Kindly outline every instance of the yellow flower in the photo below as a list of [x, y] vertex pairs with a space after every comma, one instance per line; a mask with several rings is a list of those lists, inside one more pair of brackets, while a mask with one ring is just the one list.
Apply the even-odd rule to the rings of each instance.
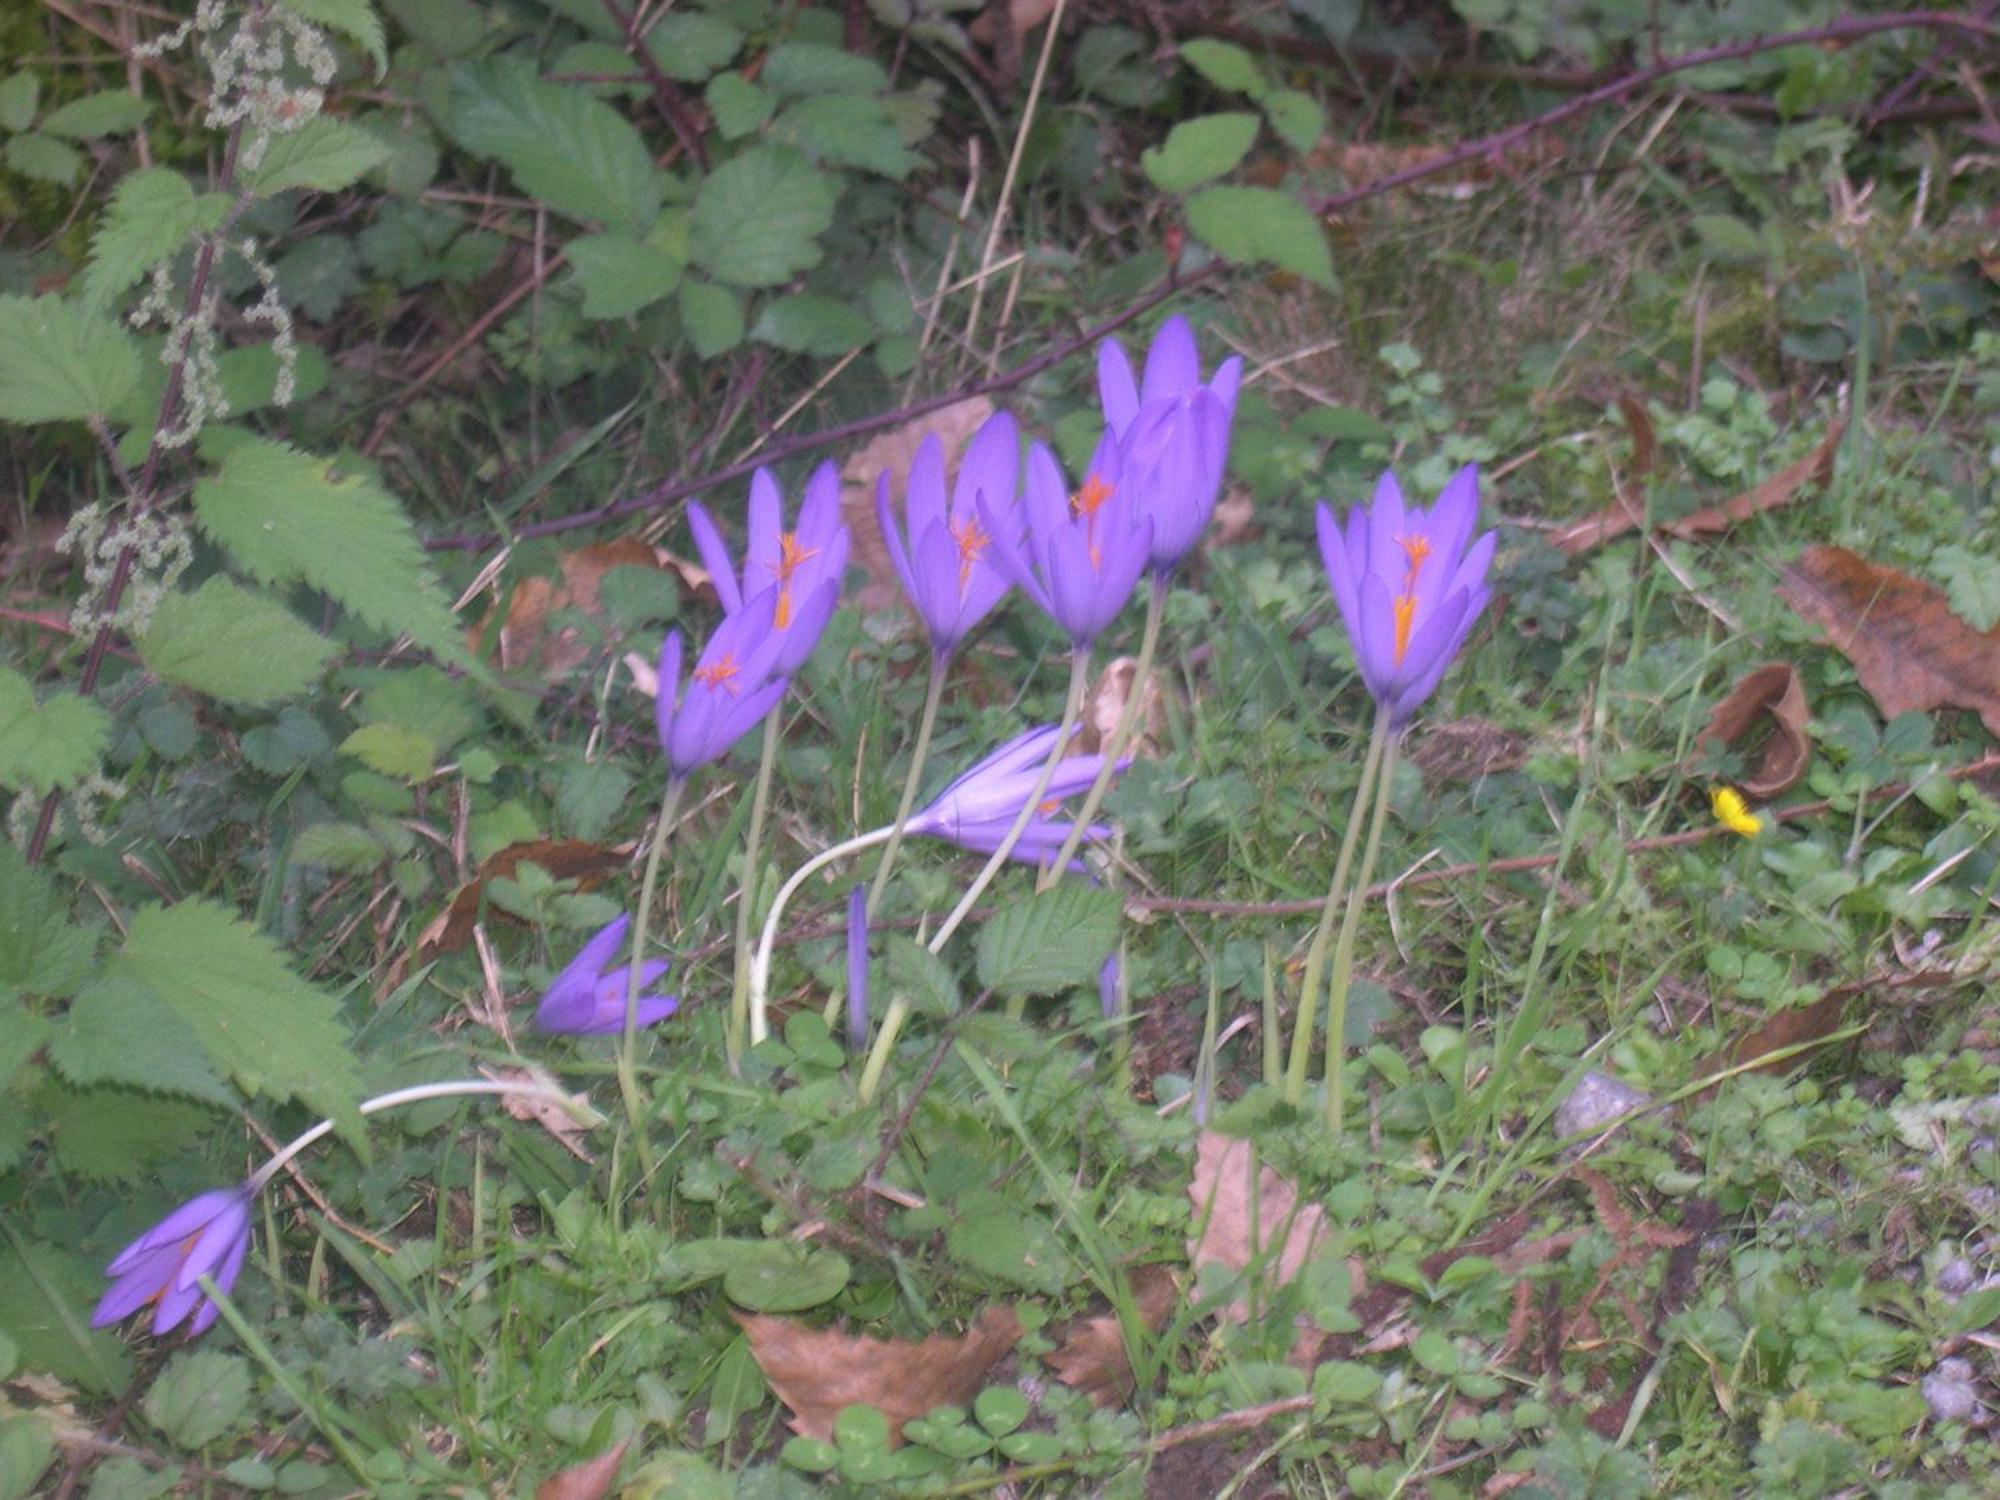
[[1732, 787], [1716, 787], [1712, 793], [1712, 807], [1714, 815], [1726, 828], [1744, 837], [1754, 837], [1763, 829], [1763, 820], [1749, 811], [1741, 794]]

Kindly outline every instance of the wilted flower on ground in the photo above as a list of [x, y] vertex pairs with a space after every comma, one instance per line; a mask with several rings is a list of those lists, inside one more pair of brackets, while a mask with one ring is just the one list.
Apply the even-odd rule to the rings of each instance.
[[[998, 848], [1028, 797], [1034, 793], [1057, 732], [1054, 726], [1041, 726], [1011, 740], [954, 780], [930, 805], [909, 819], [908, 832], [938, 838], [975, 852], [989, 853]], [[1071, 823], [1053, 817], [1063, 799], [1088, 788], [1102, 763], [1099, 755], [1068, 756], [1055, 765], [1036, 815], [1028, 822], [1011, 856], [1036, 865], [1056, 855], [1071, 830]], [[1093, 840], [1109, 837], [1109, 827], [1095, 824], [1085, 834]]]
[[830, 462], [821, 465], [806, 483], [794, 529], [785, 530], [782, 497], [771, 472], [759, 468], [751, 479], [744, 560], [740, 581], [731, 555], [711, 517], [699, 503], [689, 507], [690, 530], [727, 614], [733, 616], [750, 603], [762, 610], [764, 595], [770, 594], [767, 620], [779, 642], [773, 674], [788, 678], [811, 653], [836, 606], [849, 548], [849, 533], [841, 520], [838, 473]]
[[225, 1293], [235, 1284], [250, 1243], [253, 1194], [246, 1183], [234, 1187], [206, 1192], [181, 1206], [124, 1248], [106, 1269], [113, 1282], [92, 1314], [91, 1327], [102, 1327], [121, 1320], [148, 1304], [157, 1304], [150, 1331], [157, 1336], [171, 1331], [193, 1312], [188, 1336], [200, 1335], [216, 1321], [220, 1309], [197, 1284], [204, 1273]]
[[1352, 508], [1343, 534], [1324, 502], [1317, 509], [1319, 543], [1326, 572], [1367, 687], [1395, 726], [1403, 725], [1435, 688], [1491, 595], [1485, 577], [1494, 552], [1494, 532], [1472, 539], [1478, 506], [1477, 469], [1469, 464], [1449, 479], [1433, 508], [1406, 507], [1393, 473], [1382, 475], [1371, 505]]
[[858, 1051], [866, 1046], [869, 1023], [868, 989], [869, 973], [869, 928], [867, 918], [867, 887], [857, 883], [850, 892], [846, 941], [846, 1033], [849, 1047]]
[[[628, 914], [622, 914], [594, 935], [553, 981], [536, 1008], [534, 1024], [543, 1031], [577, 1035], [605, 1035], [623, 1030], [630, 965], [607, 968], [626, 940], [632, 922]], [[680, 1008], [677, 997], [641, 994], [637, 1002], [637, 1025], [646, 1026], [672, 1015]], [[639, 967], [640, 989], [660, 981], [669, 967], [665, 961], [652, 960]]]
[[1147, 351], [1142, 382], [1136, 385], [1128, 358], [1116, 338], [1105, 338], [1098, 350], [1098, 385], [1107, 426], [1105, 446], [1115, 442], [1121, 450], [1123, 484], [1136, 495], [1153, 524], [1149, 563], [1158, 573], [1170, 570], [1195, 546], [1213, 514], [1227, 460], [1231, 426], [1242, 370], [1242, 359], [1231, 356], [1203, 383], [1194, 333], [1185, 318], [1177, 315], [1164, 321]]
[[1121, 484], [1120, 444], [1101, 444], [1098, 463], [1078, 490], [1070, 494], [1054, 455], [1040, 443], [1030, 449], [1024, 492], [1028, 535], [1024, 546], [1005, 533], [1005, 519], [997, 507], [984, 501], [979, 508], [997, 566], [1069, 635], [1075, 650], [1085, 650], [1124, 607], [1147, 563], [1154, 530], [1152, 520], [1141, 512], [1139, 497]]
[[788, 680], [775, 674], [785, 635], [772, 623], [777, 589], [767, 589], [747, 606], [727, 615], [704, 648], [683, 693], [680, 675], [682, 644], [679, 631], [670, 631], [663, 642], [659, 662], [655, 711], [658, 738], [674, 777], [684, 777], [701, 766], [720, 758], [737, 740], [760, 723], [784, 693]]
[[1000, 411], [981, 425], [966, 451], [947, 504], [942, 446], [935, 434], [923, 440], [906, 479], [903, 526], [897, 526], [890, 501], [890, 475], [882, 474], [876, 488], [876, 517], [893, 566], [910, 601], [926, 625], [934, 653], [941, 657], [950, 652], [1005, 596], [1010, 582], [989, 557], [992, 539], [980, 510], [983, 503], [1012, 539], [1019, 534], [1017, 427], [1011, 415]]

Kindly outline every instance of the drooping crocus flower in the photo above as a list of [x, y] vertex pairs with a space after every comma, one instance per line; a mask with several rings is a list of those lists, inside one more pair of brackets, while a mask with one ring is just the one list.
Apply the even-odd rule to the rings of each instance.
[[1120, 1012], [1120, 993], [1122, 981], [1122, 967], [1118, 953], [1115, 949], [1104, 961], [1098, 976], [1098, 987], [1102, 1017], [1106, 1020], [1115, 1020]]
[[682, 777], [724, 755], [734, 743], [761, 722], [784, 694], [788, 681], [775, 671], [786, 637], [774, 624], [777, 590], [772, 587], [724, 619], [702, 651], [683, 692], [680, 676], [682, 645], [679, 631], [670, 631], [663, 642], [659, 662], [655, 707], [657, 735], [673, 776]]
[[[950, 783], [930, 805], [910, 818], [907, 832], [942, 839], [974, 852], [991, 853], [1008, 833], [1026, 798], [1034, 792], [1058, 729], [1042, 725], [1009, 741]], [[1028, 822], [1010, 857], [1038, 865], [1058, 853], [1073, 825], [1052, 816], [1063, 799], [1089, 788], [1102, 761], [1099, 755], [1076, 755], [1057, 762], [1035, 817]], [[1107, 825], [1092, 825], [1085, 838], [1100, 841], [1111, 834]]]
[[807, 481], [794, 528], [785, 529], [782, 496], [770, 471], [759, 468], [751, 479], [746, 544], [741, 577], [713, 519], [699, 503], [689, 506], [689, 527], [727, 615], [732, 616], [771, 593], [768, 622], [780, 642], [772, 672], [789, 678], [811, 653], [837, 604], [851, 539], [841, 519], [838, 474], [831, 462], [822, 464]]
[[253, 1193], [247, 1183], [201, 1194], [175, 1210], [124, 1248], [106, 1269], [113, 1282], [92, 1314], [91, 1327], [105, 1327], [148, 1305], [156, 1305], [150, 1331], [157, 1336], [171, 1331], [193, 1312], [188, 1336], [200, 1335], [216, 1321], [220, 1310], [197, 1283], [205, 1273], [225, 1292], [232, 1288], [241, 1270], [250, 1241]]
[[999, 507], [983, 501], [979, 507], [997, 566], [1069, 635], [1074, 649], [1084, 651], [1124, 607], [1147, 564], [1153, 536], [1153, 520], [1141, 513], [1139, 497], [1121, 484], [1121, 444], [1101, 444], [1098, 459], [1080, 489], [1070, 494], [1055, 456], [1041, 443], [1030, 448], [1023, 503], [1029, 532], [1024, 545], [1008, 537]]
[[846, 942], [846, 1034], [849, 1047], [858, 1052], [867, 1046], [869, 1023], [868, 989], [869, 975], [869, 928], [867, 918], [867, 888], [865, 884], [856, 884], [850, 893]]
[[1324, 502], [1317, 509], [1318, 538], [1325, 569], [1365, 682], [1394, 727], [1401, 727], [1435, 688], [1491, 595], [1485, 577], [1494, 552], [1495, 534], [1490, 531], [1473, 540], [1478, 504], [1477, 466], [1468, 464], [1450, 479], [1432, 508], [1406, 507], [1394, 474], [1383, 474], [1371, 505], [1352, 508], [1343, 534]]
[[1175, 314], [1161, 325], [1146, 354], [1142, 383], [1136, 383], [1125, 351], [1115, 338], [1106, 338], [1098, 348], [1098, 385], [1106, 423], [1106, 444], [1114, 442], [1122, 449], [1123, 483], [1139, 497], [1154, 526], [1149, 563], [1157, 573], [1169, 572], [1195, 546], [1213, 514], [1227, 460], [1231, 427], [1242, 371], [1242, 360], [1234, 355], [1219, 366], [1211, 380], [1203, 382], [1194, 333], [1185, 318]]
[[[623, 1031], [630, 965], [607, 968], [627, 940], [632, 919], [623, 913], [593, 936], [552, 982], [537, 1007], [533, 1023], [543, 1031], [575, 1035], [607, 1035]], [[675, 1014], [680, 1006], [677, 997], [643, 993], [638, 997], [636, 1025], [646, 1026]], [[660, 981], [669, 967], [665, 961], [653, 960], [640, 965], [639, 982], [641, 990]]]
[[1018, 477], [1019, 453], [1018, 429], [1011, 415], [1000, 411], [983, 423], [966, 450], [947, 504], [942, 445], [934, 434], [923, 440], [906, 479], [903, 527], [896, 524], [890, 498], [890, 476], [885, 472], [877, 482], [876, 513], [890, 559], [907, 595], [926, 626], [935, 656], [946, 656], [1005, 596], [1010, 583], [988, 554], [993, 540], [980, 508], [984, 503], [1012, 541], [1019, 535]]

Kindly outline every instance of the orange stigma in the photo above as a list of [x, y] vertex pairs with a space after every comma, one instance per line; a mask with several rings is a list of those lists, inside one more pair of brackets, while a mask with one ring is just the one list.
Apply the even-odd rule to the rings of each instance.
[[782, 532], [779, 537], [780, 556], [772, 570], [779, 584], [779, 593], [774, 615], [774, 627], [785, 631], [791, 622], [791, 577], [803, 563], [818, 554], [819, 548], [800, 548], [795, 532]]
[[1084, 519], [1090, 559], [1094, 568], [1101, 566], [1101, 553], [1095, 537], [1096, 515], [1113, 496], [1113, 487], [1095, 473], [1086, 478], [1082, 486], [1070, 499], [1071, 517]]
[[1416, 590], [1418, 574], [1433, 551], [1429, 537], [1421, 532], [1413, 535], [1396, 537], [1395, 541], [1405, 554], [1408, 563], [1403, 584], [1403, 592], [1393, 600], [1394, 628], [1393, 661], [1398, 668], [1402, 665], [1410, 643], [1417, 603]]
[[[725, 654], [714, 664], [706, 666], [697, 666], [693, 674], [695, 680], [711, 690], [720, 689], [735, 697], [739, 690], [735, 680], [740, 670], [733, 652]], [[781, 594], [781, 607], [784, 602]]]
[[962, 522], [954, 521], [949, 524], [950, 534], [958, 549], [959, 561], [959, 588], [962, 596], [968, 586], [972, 569], [992, 540], [976, 517], [969, 517]]

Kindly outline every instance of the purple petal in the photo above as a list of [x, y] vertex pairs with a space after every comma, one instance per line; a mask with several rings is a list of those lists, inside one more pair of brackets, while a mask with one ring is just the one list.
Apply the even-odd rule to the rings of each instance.
[[1351, 639], [1359, 634], [1359, 604], [1357, 588], [1348, 556], [1345, 539], [1340, 533], [1329, 506], [1322, 502], [1316, 508], [1316, 525], [1320, 550], [1325, 571], [1344, 625]]
[[1140, 396], [1141, 405], [1190, 393], [1201, 384], [1199, 358], [1192, 329], [1184, 316], [1175, 313], [1163, 323], [1154, 338], [1147, 354]]
[[988, 554], [996, 571], [1010, 583], [1021, 588], [1046, 614], [1049, 610], [1048, 595], [1034, 575], [1016, 534], [1003, 527], [990, 502], [982, 496], [978, 503], [980, 521], [989, 538]]
[[869, 931], [867, 919], [867, 889], [858, 883], [850, 892], [846, 946], [847, 995], [846, 1000], [847, 1036], [849, 1046], [857, 1051], [866, 1045], [868, 1030]]
[[960, 633], [961, 599], [958, 582], [960, 565], [959, 548], [944, 524], [936, 522], [913, 540], [916, 548], [916, 582], [911, 591], [912, 601], [925, 622], [935, 647], [946, 648], [955, 643]]
[[752, 476], [749, 494], [748, 527], [743, 574], [745, 595], [775, 576], [780, 558], [780, 535], [783, 530], [782, 497], [775, 479], [768, 469], [759, 468]]
[[[220, 1290], [226, 1293], [232, 1290], [244, 1264], [250, 1244], [250, 1237], [246, 1228], [245, 1233], [230, 1245], [219, 1272], [212, 1277]], [[187, 1338], [197, 1337], [214, 1324], [220, 1316], [220, 1305], [213, 1300], [205, 1298], [189, 1326]]]
[[1222, 403], [1228, 420], [1232, 421], [1238, 395], [1244, 362], [1240, 356], [1232, 356], [1223, 362], [1208, 387]]
[[946, 520], [944, 461], [940, 440], [933, 434], [923, 440], [912, 463], [906, 483], [905, 514], [909, 536], [914, 537], [933, 524], [944, 524]]
[[953, 490], [950, 517], [962, 523], [973, 516], [977, 497], [983, 494], [996, 505], [1011, 505], [1017, 491], [1020, 453], [1018, 428], [1011, 414], [1001, 410], [988, 419], [977, 430], [962, 459]]
[[1369, 544], [1365, 564], [1367, 572], [1388, 585], [1398, 585], [1406, 569], [1406, 557], [1398, 541], [1408, 531], [1409, 523], [1399, 484], [1392, 472], [1385, 472], [1379, 479], [1368, 517]]
[[1116, 337], [1106, 337], [1098, 346], [1098, 383], [1100, 400], [1109, 432], [1122, 434], [1138, 410], [1140, 403], [1129, 359]]
[[716, 590], [725, 614], [739, 610], [743, 602], [733, 560], [713, 520], [705, 508], [697, 502], [689, 504], [688, 513], [689, 528], [697, 550]]
[[1371, 573], [1362, 580], [1360, 589], [1361, 627], [1359, 638], [1352, 641], [1364, 680], [1372, 694], [1380, 701], [1387, 701], [1396, 681], [1399, 664], [1395, 656], [1393, 603], [1388, 589], [1380, 578]]
[[243, 1190], [239, 1187], [210, 1190], [183, 1204], [128, 1245], [107, 1267], [107, 1275], [121, 1276], [138, 1264], [142, 1256], [163, 1247], [175, 1247], [219, 1215], [224, 1213], [243, 1200]]
[[[914, 602], [918, 592], [916, 580], [905, 545], [903, 529], [896, 524], [891, 507], [890, 475], [885, 471], [878, 479], [876, 491], [876, 514], [879, 531], [906, 596]], [[912, 523], [910, 529], [912, 542], [923, 533]]]
[[1447, 571], [1455, 571], [1476, 523], [1479, 499], [1477, 465], [1468, 463], [1457, 471], [1445, 485], [1431, 511], [1429, 527], [1436, 565]]
[[682, 644], [678, 630], [670, 630], [663, 641], [657, 667], [655, 709], [656, 736], [663, 751], [671, 743], [680, 688], [680, 675]]

